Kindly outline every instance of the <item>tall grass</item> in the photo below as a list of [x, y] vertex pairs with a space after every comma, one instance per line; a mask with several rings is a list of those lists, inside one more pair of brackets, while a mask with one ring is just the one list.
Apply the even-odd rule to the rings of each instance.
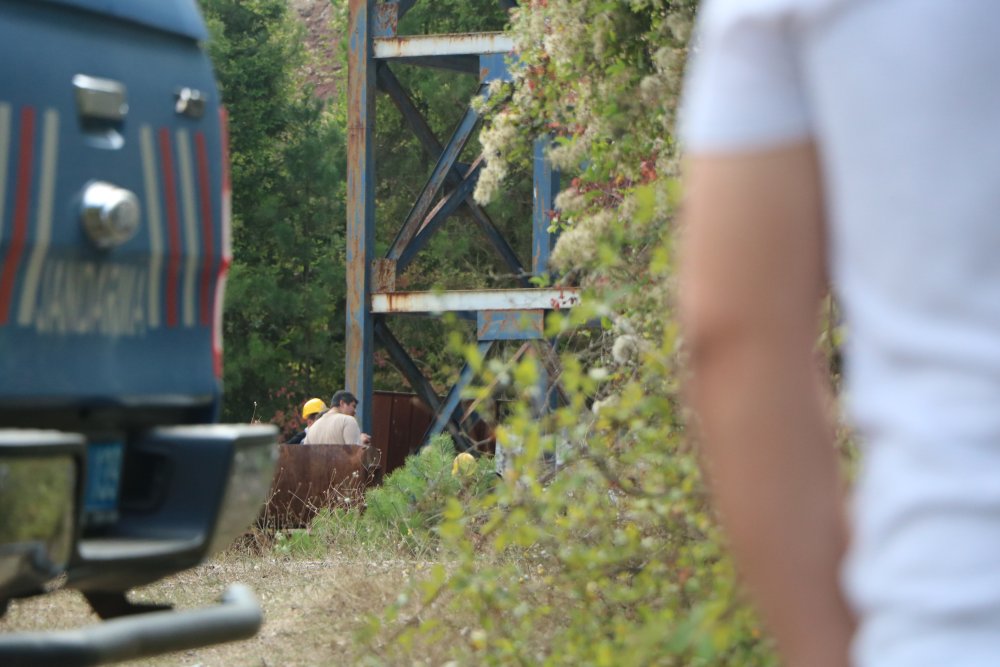
[[440, 537], [437, 530], [442, 521], [448, 503], [455, 500], [463, 504], [488, 492], [497, 478], [490, 459], [479, 459], [475, 468], [464, 475], [452, 475], [452, 467], [455, 451], [451, 441], [447, 436], [438, 436], [417, 455], [408, 457], [404, 466], [389, 474], [381, 485], [368, 489], [364, 497], [364, 502], [351, 507], [321, 508], [306, 530], [276, 531], [272, 548], [277, 554], [305, 558], [320, 558], [333, 552], [340, 554], [375, 554], [428, 559], [440, 551]]

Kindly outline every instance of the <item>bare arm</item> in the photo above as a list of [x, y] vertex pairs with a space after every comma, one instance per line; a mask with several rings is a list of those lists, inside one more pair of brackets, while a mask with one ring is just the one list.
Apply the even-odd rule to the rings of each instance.
[[846, 667], [852, 621], [838, 589], [837, 574], [846, 541], [841, 484], [821, 379], [814, 360], [818, 305], [825, 288], [822, 198], [815, 149], [809, 143], [754, 153], [695, 157], [690, 165], [682, 235], [680, 314], [690, 352], [692, 377], [687, 396], [697, 415], [708, 477], [739, 568], [790, 667]]

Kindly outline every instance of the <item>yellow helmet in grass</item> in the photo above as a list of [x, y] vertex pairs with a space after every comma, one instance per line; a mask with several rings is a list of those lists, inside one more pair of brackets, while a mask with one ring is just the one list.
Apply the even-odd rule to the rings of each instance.
[[327, 408], [326, 404], [319, 398], [311, 398], [303, 405], [302, 412], [302, 418], [305, 419], [312, 415], [325, 411]]
[[474, 456], [467, 452], [463, 452], [454, 457], [451, 475], [458, 477], [470, 477], [476, 472], [476, 461]]

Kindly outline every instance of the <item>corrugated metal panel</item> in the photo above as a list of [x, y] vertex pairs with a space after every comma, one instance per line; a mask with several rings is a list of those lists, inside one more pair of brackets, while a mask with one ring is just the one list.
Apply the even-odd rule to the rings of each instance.
[[377, 463], [378, 452], [374, 449], [353, 445], [279, 445], [279, 458], [269, 500], [263, 519], [269, 527], [287, 528], [307, 525], [319, 509], [327, 507], [351, 507], [360, 505], [365, 490], [375, 479], [378, 468]]

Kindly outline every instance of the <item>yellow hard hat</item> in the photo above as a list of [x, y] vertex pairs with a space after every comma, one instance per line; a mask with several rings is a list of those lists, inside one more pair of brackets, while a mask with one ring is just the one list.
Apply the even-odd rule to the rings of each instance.
[[314, 414], [325, 411], [327, 407], [323, 400], [319, 398], [311, 398], [303, 404], [302, 413], [302, 417], [305, 419]]
[[452, 472], [452, 476], [460, 476], [467, 477], [472, 475], [476, 469], [476, 462], [474, 456], [467, 452], [462, 452], [455, 457], [453, 461]]

